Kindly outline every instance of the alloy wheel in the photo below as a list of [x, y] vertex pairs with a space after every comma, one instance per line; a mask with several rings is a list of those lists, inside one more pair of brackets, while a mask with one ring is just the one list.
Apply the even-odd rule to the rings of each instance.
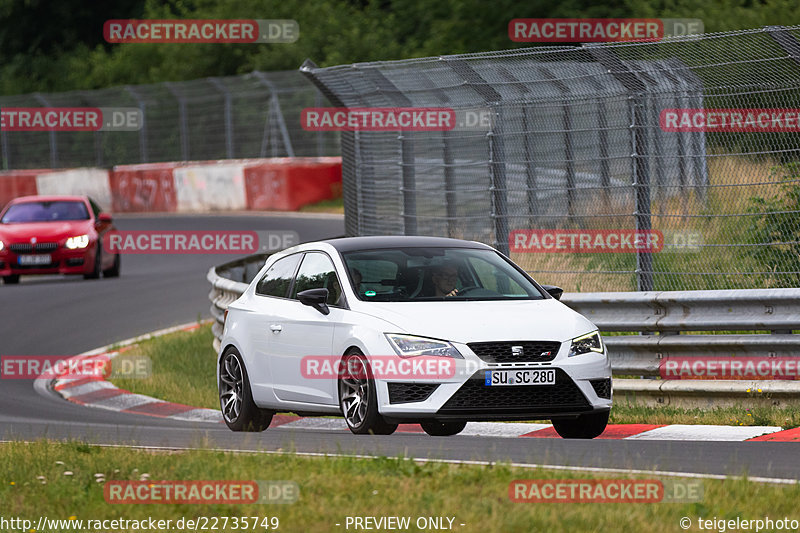
[[362, 425], [367, 415], [369, 401], [370, 383], [368, 377], [367, 368], [363, 358], [356, 356], [351, 356], [344, 361], [342, 367], [342, 376], [340, 380], [340, 392], [342, 411], [349, 426], [358, 427]]
[[222, 413], [226, 421], [233, 423], [239, 418], [241, 412], [243, 397], [243, 375], [241, 366], [239, 361], [235, 354], [230, 353], [226, 355], [220, 368], [220, 401]]

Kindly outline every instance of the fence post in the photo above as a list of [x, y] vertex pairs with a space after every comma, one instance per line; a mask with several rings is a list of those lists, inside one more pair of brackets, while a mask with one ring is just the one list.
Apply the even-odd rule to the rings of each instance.
[[[0, 150], [2, 154], [3, 166], [3, 170], [9, 170], [10, 166], [9, 161], [10, 156], [8, 142], [8, 135], [6, 131], [0, 128]], [[0, 107], [0, 112], [2, 111], [2, 107]]]
[[[361, 172], [359, 165], [355, 163], [360, 160], [358, 132], [352, 132], [342, 131], [340, 138], [340, 143], [342, 159], [342, 179], [343, 195], [345, 202], [349, 198], [356, 198], [355, 205], [348, 205], [345, 209], [345, 231], [347, 236], [358, 236], [363, 235], [363, 221], [362, 204], [360, 200], [361, 188], [360, 178]], [[309, 79], [326, 98], [336, 107], [346, 107], [344, 101], [335, 93], [326, 86], [313, 71], [318, 68], [314, 62], [308, 59], [300, 67], [300, 72]]]
[[494, 228], [494, 246], [506, 256], [509, 252], [508, 238], [509, 234], [508, 209], [507, 200], [506, 159], [504, 142], [502, 110], [498, 107], [502, 100], [502, 96], [477, 72], [462, 59], [445, 57], [441, 60], [464, 80], [465, 84], [477, 92], [490, 107], [497, 107], [497, 119], [493, 126], [493, 130], [487, 134], [489, 149], [490, 191], [492, 202], [492, 209], [491, 216]]
[[[270, 101], [267, 119], [270, 123], [276, 122], [279, 129], [286, 153], [288, 157], [295, 157], [295, 153], [293, 147], [283, 115], [277, 95], [277, 90], [274, 84], [267, 78], [265, 73], [257, 70], [254, 75], [260, 83], [268, 88], [270, 92]], [[264, 157], [266, 153], [266, 149], [265, 142], [262, 141], [261, 155]]]
[[[51, 129], [49, 132], [50, 164], [50, 168], [58, 168], [58, 163], [59, 159], [58, 154], [58, 150], [55, 130]], [[49, 103], [44, 96], [37, 92], [32, 96], [45, 107], [51, 107]]]
[[232, 97], [230, 92], [217, 78], [207, 78], [208, 81], [223, 94], [224, 100], [224, 114], [226, 138], [226, 156], [229, 160], [234, 158], [233, 120], [232, 115]]
[[147, 137], [146, 103], [132, 86], [124, 86], [125, 89], [136, 101], [142, 114], [142, 126], [139, 132], [140, 156], [140, 162], [145, 163], [149, 162], [148, 152]]
[[576, 193], [576, 187], [574, 158], [574, 154], [572, 140], [572, 121], [571, 110], [567, 99], [570, 93], [569, 88], [564, 82], [560, 80], [546, 67], [539, 69], [544, 73], [562, 94], [563, 123], [564, 135], [565, 163], [565, 172], [567, 195], [567, 213], [568, 217], [573, 217], [574, 213]]
[[189, 161], [189, 155], [188, 121], [186, 110], [186, 100], [177, 90], [172, 82], [165, 82], [165, 86], [178, 102], [179, 118], [179, 135], [181, 146], [181, 157], [183, 161]]
[[[649, 231], [651, 227], [650, 182], [647, 150], [648, 146], [646, 120], [646, 86], [612, 51], [595, 42], [582, 45], [595, 60], [607, 69], [608, 73], [620, 82], [629, 93], [631, 116], [631, 120], [633, 172], [633, 183], [635, 194], [635, 206], [634, 216], [636, 231]], [[648, 251], [638, 251], [636, 257], [636, 269], [637, 291], [653, 291], [653, 267], [652, 254]]]
[[[418, 235], [416, 172], [415, 142], [411, 134], [401, 131], [399, 136], [401, 155], [401, 167], [402, 183], [401, 187], [403, 199], [403, 215], [404, 235]], [[363, 72], [363, 76], [374, 83], [379, 93], [385, 97], [386, 101], [392, 104], [407, 107], [413, 107], [413, 103], [387, 78], [379, 71], [375, 69], [370, 69]]]

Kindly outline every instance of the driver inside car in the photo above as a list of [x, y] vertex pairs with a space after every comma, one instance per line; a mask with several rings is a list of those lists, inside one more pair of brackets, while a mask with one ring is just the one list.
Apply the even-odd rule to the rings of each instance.
[[459, 279], [457, 267], [451, 264], [446, 263], [436, 267], [432, 274], [432, 279], [436, 297], [452, 297], [458, 294], [457, 284]]

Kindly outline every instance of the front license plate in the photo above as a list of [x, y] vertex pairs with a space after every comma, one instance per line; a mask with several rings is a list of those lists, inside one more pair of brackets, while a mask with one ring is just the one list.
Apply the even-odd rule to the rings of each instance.
[[494, 370], [485, 372], [485, 386], [514, 386], [537, 385], [551, 385], [555, 384], [555, 369], [524, 369], [520, 370]]
[[18, 258], [18, 264], [23, 265], [46, 265], [52, 263], [51, 255], [47, 254], [37, 254], [35, 255], [20, 255]]

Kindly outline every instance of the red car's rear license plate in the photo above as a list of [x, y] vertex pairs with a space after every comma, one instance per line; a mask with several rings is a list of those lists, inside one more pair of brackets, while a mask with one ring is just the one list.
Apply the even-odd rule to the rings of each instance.
[[22, 255], [18, 257], [18, 264], [30, 266], [31, 265], [46, 265], [52, 263], [51, 254], [37, 254], [35, 255]]

